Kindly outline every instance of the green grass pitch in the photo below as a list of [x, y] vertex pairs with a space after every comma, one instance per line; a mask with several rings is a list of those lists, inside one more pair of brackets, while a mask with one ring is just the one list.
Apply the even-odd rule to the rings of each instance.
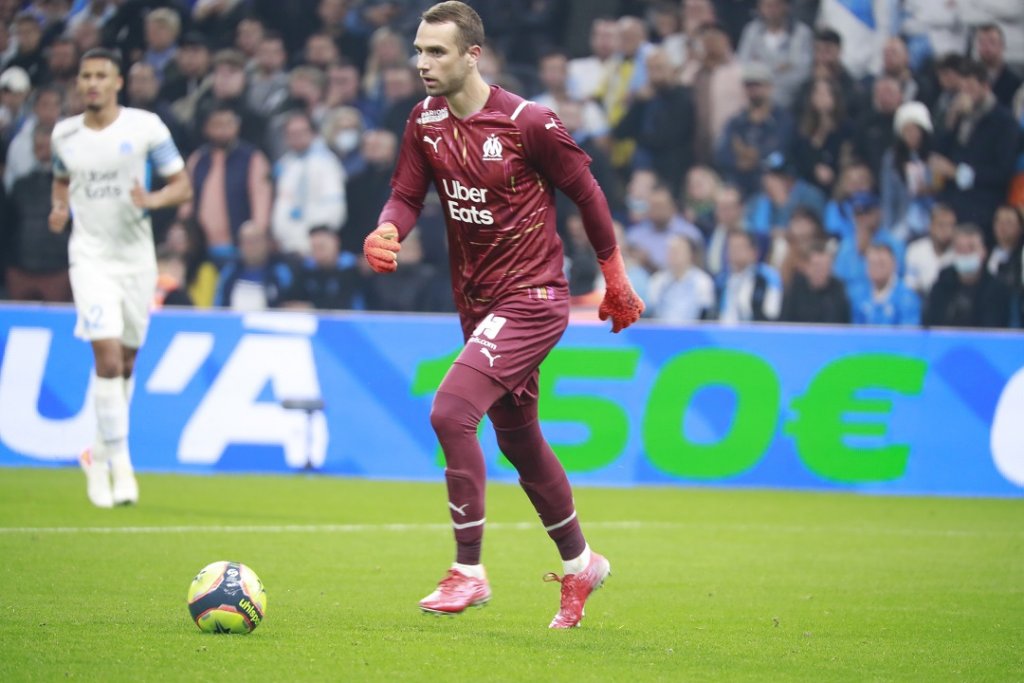
[[[448, 619], [420, 614], [415, 603], [440, 579], [453, 555], [443, 485], [379, 482], [305, 476], [204, 476], [140, 475], [141, 506], [108, 511], [90, 508], [78, 470], [0, 470], [0, 681], [40, 680], [151, 681], [243, 680], [266, 681], [612, 681], [681, 680], [850, 681], [1024, 680], [1024, 500], [882, 497], [788, 492], [673, 488], [619, 489], [578, 488], [577, 506], [592, 546], [610, 558], [614, 574], [590, 602], [582, 628], [556, 633], [545, 628], [558, 606], [558, 585], [540, 581], [544, 572], [560, 570], [558, 557], [519, 489], [491, 484], [484, 552], [494, 595], [490, 606]], [[187, 587], [196, 570], [220, 558], [241, 561], [256, 569], [268, 589], [267, 621], [249, 636], [206, 636], [190, 622], [185, 603]]]

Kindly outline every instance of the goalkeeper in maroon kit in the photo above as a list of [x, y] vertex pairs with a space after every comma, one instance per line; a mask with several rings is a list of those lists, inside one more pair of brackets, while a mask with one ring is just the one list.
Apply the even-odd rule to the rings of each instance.
[[380, 215], [378, 226], [364, 241], [365, 258], [376, 272], [393, 272], [399, 265], [400, 241], [413, 229], [430, 182], [435, 184], [445, 211], [453, 291], [466, 343], [436, 392], [430, 418], [445, 455], [448, 500], [457, 548], [456, 560], [436, 590], [419, 603], [426, 612], [457, 613], [488, 601], [491, 593], [480, 558], [485, 518], [485, 463], [476, 430], [485, 412], [491, 419], [500, 449], [517, 470], [521, 484], [563, 559], [564, 576], [548, 575], [561, 583], [561, 607], [549, 626], [562, 629], [579, 625], [586, 599], [610, 574], [609, 561], [589, 548], [580, 527], [566, 473], [540, 431], [537, 411], [539, 365], [561, 337], [568, 323], [568, 288], [563, 272], [563, 248], [556, 231], [554, 188], [559, 188], [578, 205], [590, 241], [597, 252], [607, 289], [598, 313], [617, 333], [637, 320], [645, 307], [627, 279], [606, 200], [589, 169], [590, 158], [577, 146], [552, 111], [484, 82], [477, 69], [484, 37], [482, 22], [473, 9], [461, 2], [441, 2], [423, 13], [416, 37], [417, 67], [429, 96], [414, 107], [407, 122], [390, 197]]

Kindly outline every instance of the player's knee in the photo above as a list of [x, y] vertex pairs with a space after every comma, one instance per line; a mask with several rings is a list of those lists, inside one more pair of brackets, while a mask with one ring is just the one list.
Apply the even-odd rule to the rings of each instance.
[[445, 392], [439, 392], [435, 395], [430, 414], [430, 422], [439, 439], [443, 442], [447, 437], [458, 437], [468, 435], [474, 435], [482, 415], [477, 414], [472, 404], [456, 395]]
[[105, 348], [95, 351], [95, 364], [97, 376], [104, 378], [118, 378], [124, 376], [124, 363], [119, 349], [107, 349]]

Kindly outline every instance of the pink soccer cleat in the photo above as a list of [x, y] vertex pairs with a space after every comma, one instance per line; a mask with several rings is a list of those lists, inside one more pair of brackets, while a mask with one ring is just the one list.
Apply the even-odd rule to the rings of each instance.
[[467, 576], [452, 567], [438, 585], [436, 590], [420, 601], [419, 606], [424, 612], [438, 614], [459, 614], [469, 607], [474, 606], [482, 606], [490, 600], [491, 592], [487, 580]]
[[561, 594], [560, 609], [551, 622], [549, 628], [562, 629], [578, 627], [584, 615], [584, 606], [591, 593], [601, 587], [606, 579], [611, 573], [610, 564], [606, 558], [592, 551], [588, 566], [581, 572], [560, 577], [553, 573], [549, 573], [544, 576], [545, 581], [556, 581], [561, 583]]

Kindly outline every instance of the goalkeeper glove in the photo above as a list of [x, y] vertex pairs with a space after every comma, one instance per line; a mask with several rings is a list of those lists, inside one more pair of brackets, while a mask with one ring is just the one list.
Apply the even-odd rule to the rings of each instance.
[[397, 268], [398, 254], [401, 248], [398, 238], [398, 232], [394, 225], [386, 222], [369, 234], [364, 241], [364, 255], [372, 270], [378, 273], [394, 272]]
[[625, 265], [620, 251], [617, 246], [609, 257], [599, 262], [606, 284], [605, 294], [598, 310], [599, 317], [602, 321], [612, 318], [612, 332], [617, 333], [637, 321], [645, 308], [644, 302], [634, 290], [625, 271]]

